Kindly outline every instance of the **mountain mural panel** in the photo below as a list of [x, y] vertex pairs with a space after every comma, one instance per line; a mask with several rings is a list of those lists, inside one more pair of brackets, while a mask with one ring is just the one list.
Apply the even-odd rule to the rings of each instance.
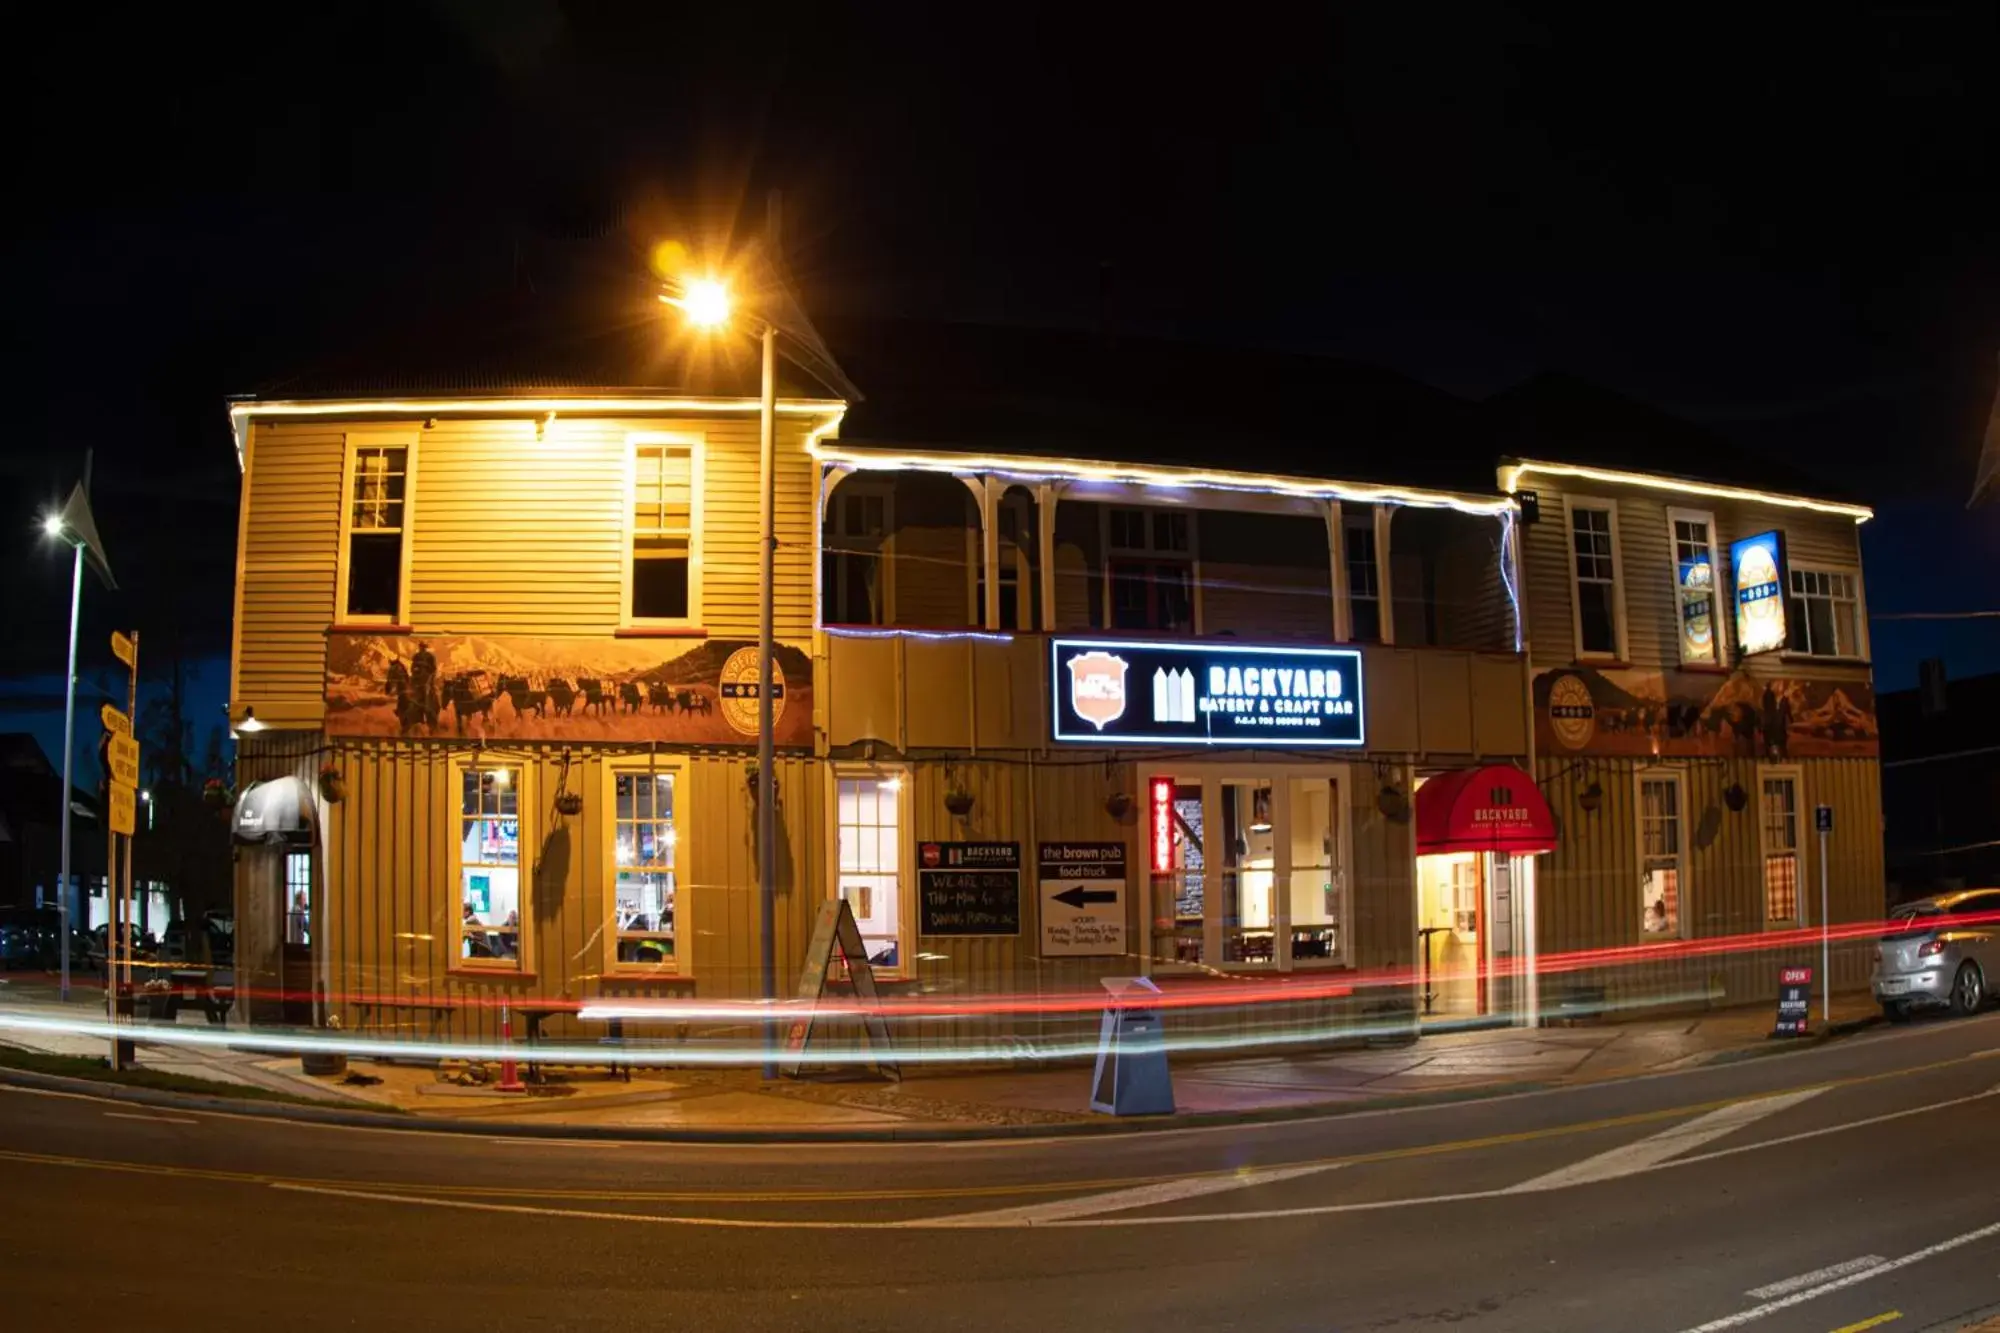
[[1757, 677], [1741, 671], [1725, 676], [1639, 669], [1600, 670], [1573, 665], [1540, 673], [1534, 683], [1538, 749], [1543, 755], [1586, 754], [1609, 756], [1733, 756], [1765, 759], [1878, 756], [1879, 740], [1872, 689], [1866, 682]]
[[[338, 632], [328, 635], [325, 731], [334, 736], [657, 742], [693, 745], [744, 745], [756, 741], [759, 683], [757, 644], [740, 640], [573, 639], [480, 635], [412, 636]], [[812, 665], [808, 652], [781, 642], [776, 648], [775, 737], [777, 745], [806, 746], [812, 739]]]

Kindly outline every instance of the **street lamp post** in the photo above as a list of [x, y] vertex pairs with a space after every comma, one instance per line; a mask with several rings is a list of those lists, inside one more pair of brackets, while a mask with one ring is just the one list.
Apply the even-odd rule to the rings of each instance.
[[65, 687], [65, 715], [62, 771], [59, 884], [59, 908], [60, 998], [67, 1002], [70, 988], [71, 876], [71, 836], [73, 789], [73, 739], [80, 605], [85, 545], [69, 533], [59, 517], [53, 517], [44, 524], [49, 535], [63, 537], [71, 541], [73, 548], [73, 564]]
[[[761, 352], [759, 490], [759, 545], [758, 754], [755, 783], [758, 885], [760, 994], [768, 1007], [775, 999], [776, 794], [774, 681], [776, 677], [774, 607], [776, 537], [775, 532], [775, 447], [777, 327], [770, 319], [759, 319]], [[675, 294], [661, 296], [663, 301], [679, 308], [692, 324], [705, 329], [719, 329], [730, 320], [732, 303], [727, 289], [719, 282], [707, 279], [688, 282]], [[767, 1009], [764, 1031], [763, 1077], [776, 1078], [776, 1020]]]

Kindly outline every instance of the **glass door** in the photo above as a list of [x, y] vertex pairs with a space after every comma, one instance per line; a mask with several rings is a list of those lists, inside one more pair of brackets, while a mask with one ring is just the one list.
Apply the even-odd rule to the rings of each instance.
[[1349, 886], [1347, 863], [1350, 824], [1342, 794], [1346, 765], [1276, 766], [1269, 772], [1206, 765], [1171, 775], [1149, 775], [1144, 786], [1150, 792], [1165, 783], [1172, 796], [1163, 809], [1149, 808], [1151, 851], [1151, 960], [1157, 965], [1287, 969], [1348, 962]]

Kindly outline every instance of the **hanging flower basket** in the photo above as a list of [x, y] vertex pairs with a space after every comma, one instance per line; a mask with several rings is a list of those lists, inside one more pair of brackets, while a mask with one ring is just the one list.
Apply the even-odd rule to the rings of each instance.
[[1131, 794], [1119, 790], [1106, 798], [1105, 807], [1107, 814], [1115, 821], [1122, 823], [1132, 814], [1135, 802]]
[[975, 798], [972, 792], [961, 789], [948, 790], [944, 797], [944, 803], [948, 811], [954, 816], [964, 818], [969, 814], [975, 803]]
[[581, 814], [584, 806], [583, 796], [578, 792], [562, 791], [556, 795], [554, 802], [557, 812], [565, 817], [574, 817]]
[[322, 797], [330, 804], [337, 804], [345, 800], [347, 795], [347, 785], [344, 775], [336, 766], [326, 765], [319, 771], [319, 788]]
[[211, 778], [205, 782], [202, 794], [204, 803], [212, 809], [222, 809], [231, 805], [230, 792], [220, 779]]

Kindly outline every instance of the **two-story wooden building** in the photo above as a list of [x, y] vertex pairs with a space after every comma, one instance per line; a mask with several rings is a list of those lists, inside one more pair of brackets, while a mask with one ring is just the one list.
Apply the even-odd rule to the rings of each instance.
[[[842, 402], [784, 396], [778, 434], [779, 897], [774, 944], [783, 994], [793, 987], [820, 902], [846, 898], [885, 988], [948, 1008], [900, 1036], [925, 1047], [1082, 1039], [1101, 977], [1149, 973], [1181, 995], [1227, 1000], [1275, 987], [1279, 1003], [1183, 1021], [1295, 1041], [1432, 1015], [1505, 1021], [1533, 1003], [1507, 976], [1534, 956], [1532, 855], [1550, 844], [1534, 781], [1514, 503], [1481, 478], [1440, 486], [1415, 451], [1329, 447], [1325, 477], [1300, 474], [1301, 429], [1337, 430], [1323, 362], [1292, 368], [1300, 412], [1225, 415], [1169, 376], [1145, 390], [1204, 427], [1114, 435], [1059, 409], [1053, 437], [968, 397], [958, 432], [913, 432], [880, 411], [871, 437], [842, 439]], [[652, 387], [540, 390], [525, 382], [454, 392], [272, 394], [232, 406], [244, 473], [231, 713], [241, 743], [238, 976], [250, 1015], [336, 1018], [345, 1029], [492, 1036], [499, 1006], [550, 1011], [549, 1032], [593, 1033], [566, 1009], [605, 998], [747, 999], [760, 990], [755, 818], [756, 404], [747, 398]], [[1386, 426], [1420, 438], [1443, 398], [1399, 380]]]
[[[1638, 1002], [1768, 998], [1779, 962], [1819, 965], [1814, 941], [1762, 950], [1757, 939], [1818, 927], [1823, 874], [1833, 922], [1878, 920], [1885, 910], [1880, 765], [1858, 530], [1871, 511], [1692, 427], [1588, 386], [1549, 377], [1494, 401], [1494, 434], [1512, 454], [1499, 469], [1500, 487], [1521, 503], [1525, 631], [1533, 678], [1538, 777], [1562, 829], [1558, 847], [1542, 862], [1538, 937], [1545, 952], [1587, 962], [1573, 977], [1586, 990]], [[1865, 984], [1872, 941], [1835, 950], [1835, 986]], [[1823, 859], [1814, 813], [1823, 806], [1833, 820]], [[1706, 941], [1710, 947], [1650, 951], [1645, 946]]]

